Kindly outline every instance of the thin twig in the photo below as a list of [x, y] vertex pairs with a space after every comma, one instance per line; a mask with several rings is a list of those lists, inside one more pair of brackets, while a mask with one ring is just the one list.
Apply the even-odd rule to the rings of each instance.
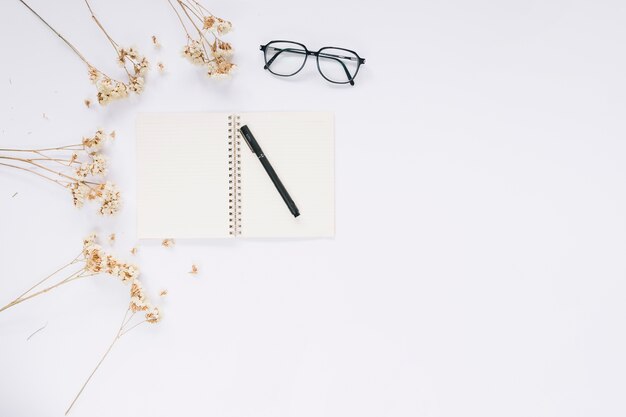
[[72, 261], [64, 266], [63, 266], [52, 273], [31, 287], [23, 293], [17, 297], [18, 299], [29, 293], [31, 291], [56, 274], [62, 270], [75, 263], [82, 253], [82, 250]]
[[120, 337], [129, 332], [138, 326], [142, 324], [147, 322], [147, 320], [143, 320], [143, 321], [137, 323], [128, 329], [123, 331], [120, 335]]
[[118, 329], [117, 333], [114, 338], [110, 345], [96, 366], [82, 386], [78, 393], [68, 408], [65, 412], [66, 416], [70, 411], [76, 402], [95, 373], [99, 368], [110, 352], [117, 341], [120, 339], [126, 317], [128, 313], [128, 309], [127, 309], [119, 329]]
[[[126, 316], [123, 322], [122, 327], [123, 328], [130, 322], [135, 315], [136, 313], [134, 310], [131, 315], [126, 320]], [[130, 311], [130, 309], [126, 312]]]
[[0, 163], [0, 165], [14, 168], [29, 172], [36, 175], [41, 177], [58, 184], [63, 187], [66, 188], [69, 183], [69, 181], [64, 181], [68, 184], [63, 184], [61, 181], [50, 178], [44, 175], [29, 169], [22, 167], [10, 164], [4, 163]]
[[102, 31], [110, 42], [118, 54], [119, 54], [119, 46], [111, 37], [97, 18], [94, 13], [88, 1], [86, 0], [85, 1], [85, 2], [93, 20], [94, 20], [97, 25]]
[[[76, 164], [81, 165], [81, 162], [72, 157], [69, 159], [53, 158], [48, 156], [43, 153], [38, 151], [34, 151], [34, 153], [41, 156], [43, 158], [33, 158], [30, 160], [46, 160], [54, 162], [62, 166], [67, 167], [71, 166], [72, 164]], [[90, 157], [93, 162], [93, 157], [90, 156]]]
[[65, 178], [72, 180], [72, 182], [77, 181], [78, 181], [76, 178], [69, 176], [57, 171], [55, 171], [45, 166], [35, 162], [34, 163], [32, 159], [22, 158], [17, 158], [5, 156], [0, 156], [0, 159], [6, 159], [11, 160], [18, 161], [31, 164], [37, 167], [47, 171], [58, 175]]
[[36, 334], [47, 327], [48, 323], [47, 321], [46, 324], [40, 328], [38, 329], [29, 336], [27, 337], [26, 341], [28, 341]]
[[82, 278], [93, 275], [79, 275], [86, 270], [82, 269], [74, 273], [67, 278], [51, 286], [27, 296], [19, 297], [4, 307], [0, 308], [0, 312], [40, 295], [48, 292], [64, 284], [80, 278]]
[[168, 2], [174, 11], [178, 18], [186, 33], [189, 39], [191, 37], [182, 19], [182, 18], [175, 7], [172, 3], [171, 0], [168, 0]]
[[207, 9], [200, 3], [197, 1], [193, 0], [193, 1], [198, 7], [202, 9], [207, 13], [212, 16], [215, 17], [215, 15]]
[[[180, 0], [177, 0], [183, 9], [187, 9], [197, 18], [201, 21], [203, 21], [203, 18], [196, 13], [191, 6]], [[191, 20], [191, 17], [190, 18]]]
[[9, 152], [40, 152], [60, 150], [72, 150], [77, 151], [84, 150], [84, 144], [73, 144], [75, 145], [70, 145], [59, 147], [52, 148], [34, 149], [13, 149], [9, 148], [5, 149], [0, 149], [0, 151]]
[[70, 43], [67, 39], [56, 30], [41, 16], [35, 11], [23, 0], [18, 0], [26, 7], [36, 16], [51, 30], [71, 48], [79, 57], [79, 58], [89, 66], [92, 66], [87, 60], [74, 45]]

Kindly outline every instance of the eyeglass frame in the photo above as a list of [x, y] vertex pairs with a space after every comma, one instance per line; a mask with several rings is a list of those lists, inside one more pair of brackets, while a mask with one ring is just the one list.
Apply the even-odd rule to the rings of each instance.
[[[343, 48], [328, 46], [320, 48], [318, 51], [309, 51], [305, 45], [298, 42], [283, 40], [273, 40], [264, 45], [260, 45], [260, 49], [263, 53], [265, 62], [264, 69], [269, 71], [276, 76], [287, 77], [293, 76], [300, 72], [305, 66], [309, 55], [316, 56], [316, 60], [318, 71], [326, 81], [336, 84], [349, 84], [354, 86], [354, 80], [358, 73], [361, 65], [365, 64], [365, 59], [360, 57], [355, 51]], [[284, 49], [279, 52], [268, 61], [265, 51], [272, 43], [280, 43], [278, 42], [291, 43], [302, 47], [305, 51], [297, 50], [290, 51], [288, 52], [304, 53], [305, 57], [301, 66], [296, 72], [287, 75], [276, 73], [270, 69], [272, 63], [278, 55], [284, 51]], [[320, 53], [325, 49], [334, 49], [349, 52], [355, 55], [357, 59], [357, 67], [354, 75], [351, 75], [346, 66], [339, 58], [353, 60], [354, 57], [341, 56], [330, 54], [322, 55], [322, 57], [330, 57], [336, 59], [342, 66], [344, 70], [349, 77], [349, 80], [344, 82], [331, 80], [321, 71], [319, 59]]]

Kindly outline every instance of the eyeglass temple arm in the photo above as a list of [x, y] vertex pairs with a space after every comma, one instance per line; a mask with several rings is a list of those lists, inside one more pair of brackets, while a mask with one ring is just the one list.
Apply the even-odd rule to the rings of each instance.
[[[351, 57], [342, 57], [335, 55], [315, 52], [309, 51], [304, 51], [299, 49], [287, 48], [281, 49], [273, 47], [273, 49], [280, 51], [274, 55], [267, 63], [263, 68], [267, 70], [277, 57], [283, 52], [290, 52], [298, 54], [319, 56], [325, 58], [333, 59], [340, 63], [344, 70], [348, 79], [350, 84], [354, 86], [354, 81], [349, 71], [346, 66], [339, 58], [352, 59]], [[261, 50], [265, 50], [266, 46], [261, 46]], [[364, 59], [360, 59], [360, 63], [364, 63]]]

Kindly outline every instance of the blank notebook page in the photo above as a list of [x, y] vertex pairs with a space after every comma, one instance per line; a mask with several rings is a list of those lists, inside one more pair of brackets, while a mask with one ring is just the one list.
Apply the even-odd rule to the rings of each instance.
[[228, 182], [228, 164], [229, 160], [228, 141], [228, 113], [159, 113], [153, 114], [140, 114], [137, 122], [138, 234], [138, 238], [198, 238], [229, 237]]
[[292, 215], [257, 158], [251, 151], [242, 137], [239, 155], [241, 170], [241, 210], [240, 227], [242, 237], [334, 237], [334, 123], [332, 113], [286, 113], [240, 113], [240, 124], [248, 126], [285, 187], [300, 211], [300, 216], [296, 218]]

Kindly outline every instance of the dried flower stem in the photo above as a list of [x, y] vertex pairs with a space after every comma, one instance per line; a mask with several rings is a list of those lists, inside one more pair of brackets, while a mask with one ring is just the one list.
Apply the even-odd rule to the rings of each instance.
[[118, 44], [114, 41], [100, 22], [95, 15], [92, 8], [88, 1], [89, 0], [85, 0], [85, 3], [90, 13], [92, 18], [96, 24], [102, 31], [105, 35], [116, 51], [120, 48], [119, 47]]
[[2, 163], [0, 163], [0, 166], [4, 166], [13, 168], [29, 172], [48, 180], [58, 184], [62, 186], [62, 187], [66, 187], [66, 185], [65, 185], [59, 181], [56, 180], [45, 176], [35, 171], [25, 168], [10, 164]]
[[65, 412], [65, 416], [69, 413], [84, 390], [92, 378], [109, 354], [114, 346], [121, 338], [121, 337], [140, 325], [147, 322], [147, 320], [143, 320], [129, 327], [128, 327], [136, 313], [132, 312], [129, 317], [129, 312], [131, 312], [130, 306], [125, 313], [121, 323], [113, 340], [97, 364], [81, 387], [79, 391]]
[[33, 149], [16, 149], [4, 148], [0, 148], [0, 151], [19, 152], [41, 152], [59, 150], [84, 150], [84, 144], [76, 144], [74, 145], [69, 145], [58, 147], [51, 148]]
[[12, 301], [0, 309], [0, 312], [19, 304], [27, 300], [47, 292], [62, 285], [81, 278], [94, 275], [87, 272], [85, 265], [79, 270], [74, 272], [67, 277], [56, 283], [42, 290], [32, 293], [31, 292], [58, 273], [71, 266], [85, 261], [84, 259], [80, 259], [82, 252], [70, 262], [61, 267], [32, 286]]
[[26, 341], [28, 341], [35, 335], [46, 328], [48, 324], [48, 322], [46, 322], [46, 324], [38, 329], [36, 330], [27, 337]]
[[186, 33], [188, 38], [190, 38], [190, 36], [189, 32], [188, 32], [183, 20], [178, 11], [174, 5], [171, 1], [172, 0], [168, 0], [168, 2], [177, 16], [182, 26]]
[[83, 55], [79, 50], [54, 28], [23, 0], [18, 0], [37, 17], [54, 33], [75, 52], [80, 59], [89, 66], [92, 66]]
[[[41, 160], [43, 159], [18, 158], [0, 155], [0, 159], [4, 159], [14, 161], [23, 162], [34, 166], [40, 168], [44, 170], [58, 175], [64, 178], [66, 178], [74, 182], [76, 179], [60, 172], [58, 172], [34, 161]], [[48, 160], [59, 161], [59, 159], [45, 159]], [[66, 162], [71, 163], [71, 160], [62, 160]]]

